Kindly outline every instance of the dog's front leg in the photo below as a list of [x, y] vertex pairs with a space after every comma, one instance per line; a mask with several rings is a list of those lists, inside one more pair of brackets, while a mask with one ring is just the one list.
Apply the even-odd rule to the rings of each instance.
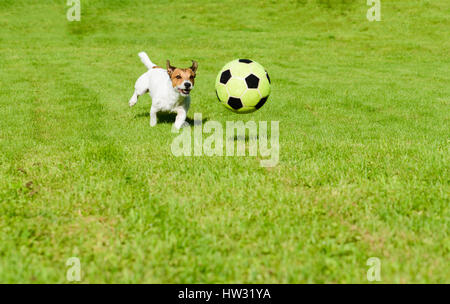
[[176, 119], [174, 125], [176, 129], [181, 129], [179, 128], [183, 127], [190, 125], [185, 121], [187, 116], [187, 112], [185, 108], [183, 107], [177, 107], [175, 110], [177, 114]]

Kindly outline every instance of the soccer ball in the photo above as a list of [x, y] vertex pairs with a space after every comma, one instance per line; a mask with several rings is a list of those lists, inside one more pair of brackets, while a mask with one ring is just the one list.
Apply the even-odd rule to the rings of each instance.
[[226, 108], [236, 113], [251, 113], [261, 108], [267, 102], [271, 90], [270, 86], [271, 82], [269, 75], [262, 65], [254, 61], [247, 59], [237, 59], [226, 64], [219, 73], [216, 80], [216, 93], [219, 100]]

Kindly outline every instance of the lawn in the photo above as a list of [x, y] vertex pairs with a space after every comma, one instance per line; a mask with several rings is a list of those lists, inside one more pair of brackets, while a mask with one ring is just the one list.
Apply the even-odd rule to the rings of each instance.
[[[371, 256], [381, 259], [381, 283], [450, 283], [449, 249], [450, 135], [450, 1], [381, 0], [382, 21], [368, 22], [366, 0], [184, 1], [81, 0], [81, 22], [68, 22], [66, 1], [0, 0], [0, 283], [66, 283], [67, 259], [74, 256], [80, 259], [83, 283], [368, 283], [366, 262]], [[260, 157], [215, 156], [175, 157], [171, 151], [173, 117], [168, 117], [152, 129], [149, 125], [150, 98], [145, 95], [133, 109], [128, 106], [135, 81], [145, 70], [136, 53], [146, 50], [153, 62], [163, 66], [168, 58], [175, 66], [189, 66], [193, 58], [200, 63], [189, 118], [200, 112], [205, 121], [279, 121], [280, 158], [277, 167], [260, 167]], [[236, 58], [252, 58], [265, 66], [272, 80], [272, 95], [264, 107], [252, 114], [236, 115], [218, 103], [214, 89], [216, 75], [225, 63]]]

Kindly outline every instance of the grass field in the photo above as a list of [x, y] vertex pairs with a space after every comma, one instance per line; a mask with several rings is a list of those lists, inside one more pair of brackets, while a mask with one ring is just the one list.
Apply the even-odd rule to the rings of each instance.
[[[66, 21], [66, 1], [1, 0], [0, 5], [0, 283], [66, 283], [67, 258], [79, 257], [84, 283], [367, 283], [367, 258], [380, 258], [382, 283], [450, 283], [449, 232], [450, 1], [382, 0], [382, 22], [368, 22], [366, 1], [323, 0], [275, 1], [173, 1], [82, 0], [81, 22]], [[171, 133], [172, 116], [150, 129], [149, 122], [150, 97], [146, 96], [133, 108], [127, 107], [135, 81], [145, 70], [136, 53], [146, 51], [154, 62], [162, 66], [168, 58], [176, 66], [188, 66], [193, 58], [200, 64], [189, 117], [201, 112], [204, 119], [224, 122], [233, 120], [280, 121], [280, 162], [275, 168], [261, 168], [258, 157], [173, 157], [170, 146], [177, 134]], [[215, 76], [225, 63], [236, 58], [251, 58], [266, 66], [272, 79], [272, 95], [266, 105], [255, 114], [235, 115], [217, 102], [214, 90]]]

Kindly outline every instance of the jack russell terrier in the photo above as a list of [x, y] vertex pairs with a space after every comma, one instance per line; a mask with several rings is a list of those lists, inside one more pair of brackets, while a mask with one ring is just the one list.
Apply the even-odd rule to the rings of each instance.
[[139, 56], [144, 65], [148, 68], [148, 71], [141, 76], [136, 82], [135, 87], [135, 91], [129, 102], [130, 107], [134, 106], [137, 102], [140, 96], [148, 92], [150, 94], [152, 101], [150, 112], [150, 126], [154, 127], [157, 123], [157, 113], [161, 111], [177, 113], [174, 125], [177, 129], [190, 125], [185, 121], [190, 104], [190, 93], [194, 86], [198, 63], [192, 60], [192, 67], [184, 69], [171, 66], [170, 61], [167, 59], [167, 68], [164, 69], [152, 63], [148, 56], [145, 52], [140, 52]]

